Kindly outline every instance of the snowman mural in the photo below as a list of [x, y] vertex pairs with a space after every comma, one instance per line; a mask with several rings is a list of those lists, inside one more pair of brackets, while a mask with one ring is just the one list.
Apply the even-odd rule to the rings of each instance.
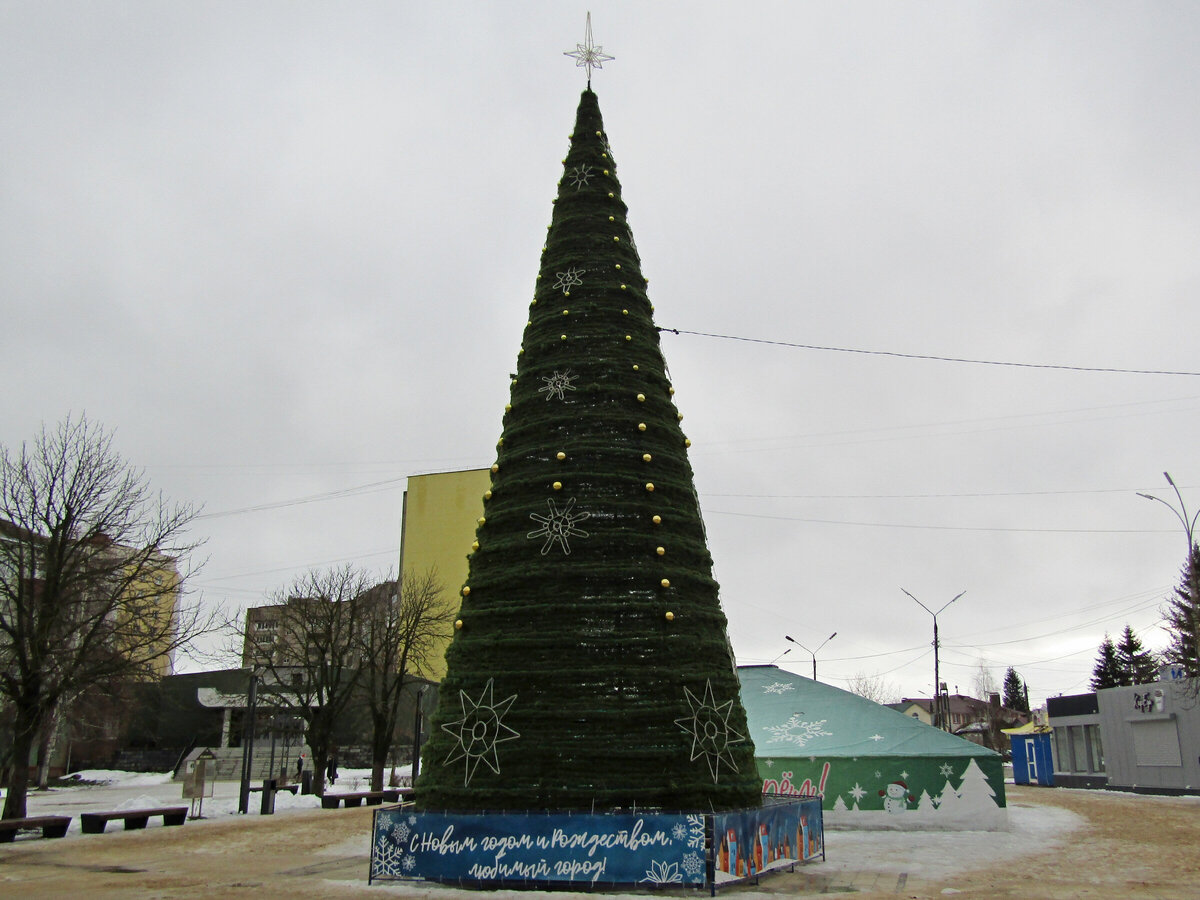
[[915, 799], [909, 794], [906, 783], [901, 780], [891, 782], [885, 789], [879, 791], [879, 795], [884, 798], [884, 808], [886, 812], [895, 814], [902, 813], [908, 810], [908, 804]]

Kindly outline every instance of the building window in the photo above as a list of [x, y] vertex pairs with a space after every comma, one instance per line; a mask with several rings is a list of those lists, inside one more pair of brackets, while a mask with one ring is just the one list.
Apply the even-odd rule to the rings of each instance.
[[1084, 725], [1093, 772], [1106, 773], [1106, 768], [1099, 725]]
[[1070, 741], [1072, 760], [1072, 771], [1079, 772], [1087, 772], [1091, 771], [1087, 753], [1087, 746], [1084, 733], [1084, 726], [1069, 726], [1068, 730]]

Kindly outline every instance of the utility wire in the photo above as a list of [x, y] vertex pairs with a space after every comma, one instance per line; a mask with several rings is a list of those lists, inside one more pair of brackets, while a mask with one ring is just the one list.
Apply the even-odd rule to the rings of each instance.
[[815, 345], [670, 328], [658, 327], [657, 332], [679, 335], [689, 335], [807, 350], [847, 353], [907, 359], [1019, 368], [1117, 374], [1162, 375], [1200, 377], [1200, 372], [1144, 369], [1130, 369], [1111, 367], [1090, 367], [1055, 364], [1044, 364], [989, 360], [906, 353], [899, 352]]

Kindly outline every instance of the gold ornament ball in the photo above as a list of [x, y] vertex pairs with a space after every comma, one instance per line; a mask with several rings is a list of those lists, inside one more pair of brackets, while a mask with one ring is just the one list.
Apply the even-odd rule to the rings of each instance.
[[662, 521], [661, 516], [657, 515], [653, 515], [652, 520], [653, 524], [660, 525]]
[[608, 169], [604, 169], [603, 171], [603, 175], [608, 176], [610, 173]]
[[490, 500], [492, 496], [492, 492], [491, 490], [487, 490], [482, 497], [486, 500]]
[[608, 219], [611, 222], [615, 222], [615, 217], [611, 216], [609, 216]]
[[684, 445], [689, 448], [692, 446], [692, 441], [691, 443], [690, 438], [685, 438]]
[[457, 630], [461, 630], [463, 627], [463, 620], [457, 619], [454, 624], [454, 628]]
[[630, 341], [632, 340], [632, 336], [628, 334], [625, 335], [625, 339], [626, 341]]
[[645, 486], [646, 492], [652, 492], [656, 489], [653, 483], [648, 482]]
[[[615, 264], [615, 268], [618, 270], [622, 269], [621, 268], [621, 265], [619, 264]], [[611, 197], [612, 195], [610, 194], [609, 196]]]
[[646, 423], [639, 423], [637, 427], [640, 432], [644, 432], [648, 429]]
[[656, 549], [656, 554], [660, 556], [665, 555], [665, 547], [659, 546]]
[[602, 136], [602, 132], [598, 130], [596, 131], [595, 132], [595, 136], [600, 137]]
[[560, 341], [565, 341], [568, 339], [566, 334], [564, 334], [560, 335]]
[[668, 578], [664, 578], [659, 582], [663, 588], [670, 588], [670, 582]]
[[564, 316], [569, 314], [569, 309], [563, 309], [562, 311], [562, 315], [564, 315]]
[[493, 473], [497, 473], [499, 470], [499, 466], [498, 464], [494, 464], [490, 467], [490, 471]]
[[614, 193], [610, 192], [608, 194], [609, 199], [610, 198], [614, 198]]
[[499, 447], [503, 446], [504, 442], [504, 440], [502, 436], [497, 442], [497, 446]]
[[560, 451], [556, 454], [556, 458], [561, 461], [566, 459], [566, 455], [564, 451]]
[[667, 611], [665, 614], [666, 621], [671, 622], [673, 621], [675, 617], [673, 611]]
[[472, 548], [473, 552], [478, 550], [480, 545], [478, 541], [474, 541], [472, 544]]
[[652, 462], [652, 455], [648, 453], [643, 454], [642, 458], [644, 462]]
[[614, 236], [613, 238], [614, 242], [620, 242], [620, 240], [619, 236]]
[[645, 395], [639, 392], [636, 396], [637, 401], [640, 402], [645, 402]]
[[505, 412], [508, 412], [512, 410], [512, 405], [510, 404], [506, 404], [505, 407]]
[[471, 588], [468, 586], [464, 586], [461, 592], [463, 596], [468, 596], [471, 592]]
[[555, 481], [552, 486], [555, 491], [561, 490], [563, 486], [561, 482]]
[[486, 524], [486, 517], [480, 517], [477, 521], [477, 525], [482, 526]]

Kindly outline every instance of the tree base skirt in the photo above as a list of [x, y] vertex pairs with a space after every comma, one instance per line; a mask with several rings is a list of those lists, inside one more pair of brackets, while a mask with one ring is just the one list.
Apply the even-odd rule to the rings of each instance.
[[427, 881], [475, 887], [525, 889], [630, 886], [655, 888], [667, 885], [716, 888], [757, 878], [762, 874], [825, 858], [822, 798], [765, 796], [762, 807], [716, 813], [699, 811], [540, 811], [419, 812], [407, 805], [380, 807], [374, 813], [370, 881]]

